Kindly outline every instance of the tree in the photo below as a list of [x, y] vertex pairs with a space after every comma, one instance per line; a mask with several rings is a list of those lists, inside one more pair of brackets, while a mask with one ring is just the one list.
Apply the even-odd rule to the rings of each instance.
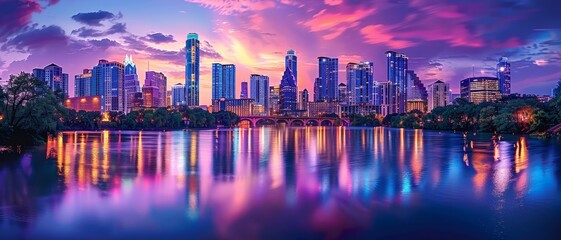
[[30, 73], [22, 73], [17, 76], [11, 75], [7, 85], [2, 90], [0, 96], [0, 112], [3, 116], [2, 130], [6, 136], [2, 144], [14, 147], [19, 146], [28, 146], [43, 143], [49, 134], [53, 134], [60, 130], [67, 110], [62, 105], [62, 94], [59, 92], [52, 92], [43, 81], [34, 78]]

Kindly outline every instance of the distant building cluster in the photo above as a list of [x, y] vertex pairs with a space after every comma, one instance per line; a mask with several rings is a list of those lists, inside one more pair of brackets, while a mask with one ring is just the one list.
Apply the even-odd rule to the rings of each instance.
[[[495, 101], [511, 93], [511, 67], [507, 58], [503, 57], [499, 59], [496, 69], [496, 76], [475, 76], [460, 81], [460, 93], [452, 93], [449, 84], [440, 80], [425, 86], [414, 70], [410, 69], [408, 56], [402, 53], [391, 51], [386, 52], [385, 80], [374, 79], [374, 63], [368, 61], [350, 62], [346, 64], [344, 81], [339, 81], [339, 58], [323, 56], [317, 58], [318, 73], [314, 81], [313, 92], [298, 88], [298, 57], [295, 50], [288, 50], [285, 55], [284, 68], [279, 85], [271, 85], [270, 77], [256, 73], [250, 75], [248, 80], [240, 82], [240, 96], [236, 99], [236, 68], [235, 64], [212, 63], [212, 111], [228, 110], [242, 116], [298, 116], [315, 117], [333, 114], [347, 116], [352, 114], [375, 115], [399, 114], [414, 111], [429, 112], [436, 108], [453, 104], [455, 99], [462, 98], [470, 102], [477, 103]], [[126, 55], [123, 63], [113, 61], [99, 60], [98, 64], [74, 77], [74, 96], [69, 98], [67, 102], [69, 107], [79, 110], [95, 110], [103, 112], [128, 112], [134, 109], [184, 106], [191, 107], [199, 107], [200, 73], [200, 41], [197, 33], [188, 33], [185, 45], [185, 82], [173, 85], [168, 92], [167, 76], [160, 72], [148, 70], [145, 74], [144, 85], [140, 85], [135, 63], [130, 55]], [[42, 80], [53, 90], [60, 90], [68, 96], [68, 75], [63, 72], [61, 67], [51, 64], [42, 69], [33, 69], [33, 76]]]

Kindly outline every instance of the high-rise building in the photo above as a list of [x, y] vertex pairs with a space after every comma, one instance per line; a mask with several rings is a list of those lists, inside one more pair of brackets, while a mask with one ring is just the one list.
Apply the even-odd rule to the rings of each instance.
[[199, 106], [199, 93], [200, 61], [200, 42], [198, 38], [198, 34], [194, 33], [189, 33], [187, 37], [186, 44], [186, 64], [185, 71], [186, 103], [187, 106]]
[[103, 59], [98, 61], [98, 65], [93, 67], [92, 72], [92, 78], [90, 86], [90, 94], [93, 96], [101, 96], [101, 102], [102, 112], [108, 112], [112, 111], [117, 112], [123, 112], [125, 108], [124, 103], [124, 94], [123, 90], [124, 74], [124, 64], [116, 61], [112, 62]]
[[347, 78], [347, 87], [349, 94], [348, 98], [348, 102], [350, 105], [361, 104], [375, 104], [374, 95], [374, 88], [375, 86], [373, 78], [373, 62], [362, 62], [360, 63], [348, 63], [346, 68]]
[[268, 115], [271, 116], [275, 116], [280, 115], [280, 87], [278, 86], [270, 86], [269, 89], [269, 104]]
[[497, 77], [499, 80], [499, 89], [504, 97], [511, 94], [511, 66], [508, 60], [509, 59], [505, 57], [501, 57], [498, 64], [497, 65]]
[[172, 95], [171, 100], [172, 98], [171, 104], [172, 106], [176, 106], [185, 105], [185, 85], [179, 83], [172, 86]]
[[390, 86], [388, 100], [388, 110], [390, 114], [395, 113], [406, 113], [407, 89], [407, 84], [406, 73], [408, 69], [408, 58], [406, 55], [392, 51], [386, 52], [387, 62], [387, 80], [391, 83]]
[[135, 63], [133, 62], [132, 55], [126, 55], [124, 62], [125, 67], [124, 74], [124, 85], [125, 107], [125, 112], [129, 112], [132, 108], [134, 104], [132, 102], [134, 99], [129, 98], [129, 94], [141, 92], [140, 84], [137, 73], [137, 69]]
[[63, 92], [66, 98], [69, 94], [68, 83], [68, 74], [63, 73], [62, 67], [55, 64], [51, 64], [42, 69], [38, 68], [34, 69], [32, 75], [36, 78], [45, 82], [45, 83], [51, 90], [56, 91], [58, 90]]
[[297, 58], [296, 54], [294, 50], [289, 50], [288, 49], [287, 54], [285, 57], [285, 68], [289, 68], [292, 72], [294, 76], [294, 81], [297, 88], [298, 86], [298, 77], [297, 62]]
[[348, 88], [346, 84], [342, 83], [341, 82], [338, 86], [338, 102], [340, 102], [342, 104], [348, 104]]
[[431, 111], [436, 108], [439, 107], [447, 106], [448, 102], [449, 84], [443, 82], [439, 80], [429, 85], [428, 86], [428, 111]]
[[303, 89], [305, 90], [299, 91], [298, 102], [298, 110], [305, 111], [307, 111], [309, 99], [309, 94], [307, 89]]
[[145, 83], [142, 89], [145, 107], [155, 107], [153, 108], [162, 107], [166, 107], [167, 85], [167, 77], [163, 73], [159, 72], [152, 71], [148, 71], [146, 74], [146, 78]]
[[309, 117], [321, 117], [328, 114], [336, 114], [341, 117], [341, 106], [339, 102], [335, 101], [333, 102], [309, 102], [308, 105], [307, 113]]
[[263, 106], [265, 113], [268, 111], [269, 105], [269, 77], [264, 75], [252, 74], [250, 77], [250, 98], [254, 100], [254, 104]]
[[478, 104], [485, 102], [489, 102], [496, 101], [501, 98], [502, 95], [499, 89], [499, 79], [491, 77], [474, 77], [465, 79], [460, 82], [461, 97], [473, 103]]
[[254, 99], [229, 99], [223, 98], [219, 99], [212, 99], [212, 112], [227, 111], [232, 112], [239, 116], [253, 116], [254, 103]]
[[337, 89], [338, 85], [338, 58], [318, 57], [318, 70], [319, 76], [315, 83], [314, 94], [316, 94], [316, 91], [318, 96], [314, 95], [314, 99], [317, 101], [337, 101], [338, 95]]
[[297, 109], [297, 91], [296, 86], [294, 80], [294, 76], [291, 70], [287, 67], [283, 75], [280, 85], [280, 110], [282, 114], [287, 115], [295, 113]]
[[212, 66], [212, 99], [219, 99], [223, 98], [230, 99], [235, 99], [235, 65], [231, 64], [227, 64], [213, 63]]
[[75, 82], [75, 87], [74, 96], [77, 97], [91, 96], [90, 90], [90, 86], [92, 78], [92, 70], [90, 69], [84, 69], [82, 74], [76, 75], [75, 74], [75, 79], [74, 84]]
[[[241, 86], [240, 97], [241, 99], [245, 99], [249, 98], [248, 83], [248, 82], [243, 81], [245, 82], [241, 82]], [[268, 88], [267, 91], [268, 93]]]
[[407, 82], [407, 106], [406, 111], [409, 112], [413, 110], [418, 110], [422, 112], [427, 112], [428, 97], [428, 93], [426, 88], [417, 75], [413, 70], [409, 70], [406, 72]]

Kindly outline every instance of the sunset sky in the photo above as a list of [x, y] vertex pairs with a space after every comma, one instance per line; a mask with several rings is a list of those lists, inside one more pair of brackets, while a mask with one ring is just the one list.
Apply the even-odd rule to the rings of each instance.
[[127, 54], [131, 54], [138, 67], [141, 84], [150, 61], [150, 70], [160, 71], [168, 76], [168, 87], [184, 80], [184, 47], [187, 33], [197, 32], [201, 41], [201, 104], [209, 104], [211, 93], [211, 63], [216, 62], [237, 64], [237, 96], [240, 90], [239, 83], [248, 80], [251, 73], [269, 75], [272, 84], [279, 84], [283, 72], [284, 56], [288, 49], [295, 49], [299, 59], [299, 88], [313, 90], [313, 79], [317, 77], [317, 56], [339, 57], [341, 82], [345, 82], [344, 72], [346, 63], [354, 61], [374, 61], [375, 81], [385, 81], [385, 51], [393, 50], [405, 53], [410, 57], [410, 68], [416, 71], [426, 85], [438, 79], [450, 83], [453, 91], [459, 91], [459, 80], [472, 75], [494, 75], [496, 62], [500, 56], [508, 56], [512, 63], [512, 86], [514, 92], [541, 94], [549, 94], [551, 89], [561, 77], [561, 2], [554, 0], [380, 0], [373, 1], [347, 0], [303, 1], [285, 0], [82, 0], [0, 0], [0, 76], [6, 81], [10, 75], [55, 63], [61, 66], [72, 78], [84, 68], [92, 68], [99, 59], [122, 62]]

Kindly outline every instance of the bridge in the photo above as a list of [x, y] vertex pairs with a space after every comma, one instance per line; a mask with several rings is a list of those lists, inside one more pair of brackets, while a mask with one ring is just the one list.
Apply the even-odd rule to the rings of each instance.
[[557, 124], [559, 125], [554, 126], [547, 131], [547, 133], [552, 134], [550, 135], [555, 135], [560, 133], [561, 131], [561, 124]]
[[248, 116], [244, 117], [240, 117], [240, 123], [249, 123], [249, 126], [252, 127], [268, 125], [277, 125], [284, 124], [287, 126], [349, 126], [349, 120], [343, 118], [321, 117], [299, 117], [277, 116]]

